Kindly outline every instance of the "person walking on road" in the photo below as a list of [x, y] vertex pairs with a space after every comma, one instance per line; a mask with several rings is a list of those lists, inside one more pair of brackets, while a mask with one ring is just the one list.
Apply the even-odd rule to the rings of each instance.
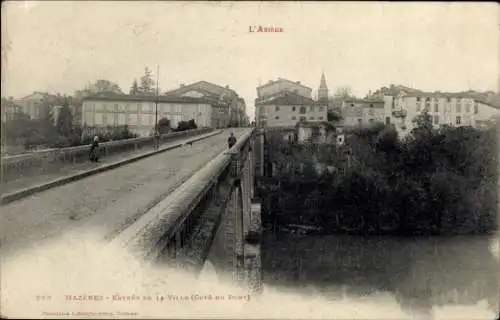
[[228, 145], [229, 149], [233, 147], [235, 145], [236, 141], [236, 137], [234, 136], [234, 132], [233, 134], [231, 131], [230, 136], [228, 139]]
[[90, 151], [90, 156], [89, 154], [90, 161], [96, 162], [97, 164], [98, 160], [98, 157], [97, 150], [99, 146], [99, 140], [98, 136], [95, 136], [92, 143]]

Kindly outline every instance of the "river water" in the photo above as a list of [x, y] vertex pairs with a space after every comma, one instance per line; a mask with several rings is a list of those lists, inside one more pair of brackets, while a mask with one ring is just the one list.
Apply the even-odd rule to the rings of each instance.
[[[280, 236], [267, 234], [262, 249], [263, 280], [267, 291], [282, 292], [293, 292], [309, 297], [320, 297], [337, 305], [332, 314], [325, 315], [326, 318], [345, 318], [346, 314], [335, 317], [336, 310], [341, 310], [341, 306], [356, 304], [356, 312], [350, 314], [349, 318], [381, 319], [394, 318], [402, 318], [405, 314], [410, 319], [498, 319], [499, 281], [498, 237], [472, 236], [411, 238], [340, 236], [308, 236], [300, 237]], [[361, 305], [372, 303], [363, 315]]]

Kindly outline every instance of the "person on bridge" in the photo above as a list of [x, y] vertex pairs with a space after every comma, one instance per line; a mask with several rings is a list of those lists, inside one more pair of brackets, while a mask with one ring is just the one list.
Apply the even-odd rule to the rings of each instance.
[[97, 152], [97, 150], [99, 146], [99, 140], [98, 136], [95, 136], [92, 143], [89, 156], [90, 160], [97, 163], [99, 159]]
[[228, 145], [229, 149], [233, 147], [235, 145], [236, 141], [236, 137], [234, 136], [234, 132], [233, 134], [231, 131], [230, 136], [228, 139]]

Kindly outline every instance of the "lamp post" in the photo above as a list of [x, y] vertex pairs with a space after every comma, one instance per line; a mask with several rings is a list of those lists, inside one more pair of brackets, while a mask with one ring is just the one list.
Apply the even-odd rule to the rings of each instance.
[[159, 65], [157, 65], [157, 69], [156, 86], [156, 90], [155, 109], [155, 130], [154, 134], [155, 138], [155, 149], [158, 150], [159, 148], [159, 140], [158, 121], [158, 109], [159, 89]]

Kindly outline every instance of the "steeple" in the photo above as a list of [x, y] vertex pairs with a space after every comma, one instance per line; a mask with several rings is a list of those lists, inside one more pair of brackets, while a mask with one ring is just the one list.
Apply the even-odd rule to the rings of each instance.
[[318, 101], [324, 100], [328, 100], [328, 88], [327, 86], [325, 77], [324, 72], [322, 72], [319, 89], [318, 90]]

